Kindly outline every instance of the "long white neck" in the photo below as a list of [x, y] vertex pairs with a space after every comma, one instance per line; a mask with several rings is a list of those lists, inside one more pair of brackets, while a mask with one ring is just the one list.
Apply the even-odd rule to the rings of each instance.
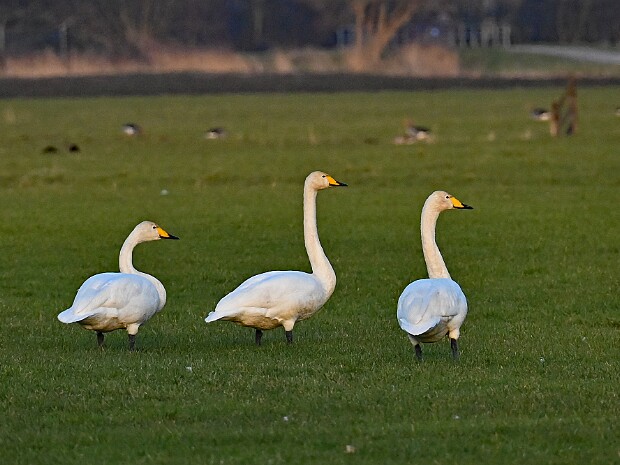
[[440, 210], [434, 206], [432, 201], [429, 198], [425, 203], [422, 211], [421, 220], [421, 233], [422, 247], [429, 278], [451, 278], [448, 271], [435, 239], [435, 235], [436, 225]]
[[328, 298], [333, 293], [336, 283], [336, 275], [320, 243], [317, 229], [316, 206], [316, 202], [317, 190], [311, 187], [307, 181], [304, 186], [304, 235], [305, 247], [309, 258], [313, 273], [322, 284]]
[[162, 283], [154, 277], [146, 273], [141, 272], [135, 269], [132, 262], [132, 253], [136, 245], [142, 242], [133, 231], [126, 239], [121, 248], [119, 256], [119, 269], [121, 273], [135, 274], [143, 277], [150, 281], [155, 287], [158, 293], [160, 302], [159, 303], [159, 309], [163, 308], [166, 302], [166, 292]]

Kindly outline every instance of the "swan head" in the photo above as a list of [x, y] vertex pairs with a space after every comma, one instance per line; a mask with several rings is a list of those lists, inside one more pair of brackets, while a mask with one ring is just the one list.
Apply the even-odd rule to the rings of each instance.
[[427, 202], [432, 203], [432, 205], [440, 211], [452, 209], [474, 209], [471, 206], [464, 204], [459, 200], [455, 197], [447, 192], [443, 191], [436, 191], [431, 194], [427, 200]]
[[143, 221], [136, 226], [133, 231], [132, 234], [137, 236], [138, 241], [141, 242], [152, 241], [162, 239], [173, 239], [178, 240], [179, 238], [175, 236], [170, 234], [154, 222], [148, 221]]
[[331, 187], [347, 186], [347, 184], [340, 182], [336, 180], [330, 175], [326, 173], [320, 171], [316, 171], [309, 174], [306, 179], [305, 184], [315, 190], [319, 190], [324, 189]]

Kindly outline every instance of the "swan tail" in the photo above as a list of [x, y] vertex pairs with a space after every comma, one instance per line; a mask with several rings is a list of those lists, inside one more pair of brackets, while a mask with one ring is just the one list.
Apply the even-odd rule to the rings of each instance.
[[441, 321], [441, 317], [437, 317], [430, 319], [426, 320], [417, 324], [413, 324], [404, 318], [399, 318], [398, 321], [401, 328], [402, 329], [413, 336], [420, 336], [424, 334], [433, 328], [437, 326]]
[[205, 319], [205, 322], [208, 323], [221, 319], [224, 315], [221, 314], [215, 311], [211, 311]]
[[93, 315], [95, 313], [76, 313], [73, 308], [69, 308], [60, 313], [57, 317], [60, 322], [67, 324], [79, 322]]
[[205, 319], [205, 322], [208, 323], [219, 320], [238, 316], [244, 313], [244, 309], [240, 309], [234, 308], [232, 309], [217, 309], [209, 313]]
[[416, 339], [421, 342], [430, 343], [437, 342], [444, 338], [448, 332], [447, 324], [441, 320], [439, 323], [434, 326], [423, 333], [415, 336]]

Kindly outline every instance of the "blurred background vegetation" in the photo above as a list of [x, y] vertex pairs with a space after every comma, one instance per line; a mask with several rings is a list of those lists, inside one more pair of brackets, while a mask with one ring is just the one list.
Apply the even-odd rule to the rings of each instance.
[[[96, 1], [72, 0], [1, 0], [0, 5], [0, 71], [6, 75], [35, 74], [38, 63], [57, 70], [47, 74], [94, 73], [85, 63], [96, 69], [135, 70], [136, 66], [149, 66], [151, 70], [196, 69], [210, 61], [209, 71], [260, 72], [320, 71], [397, 72], [401, 74], [454, 75], [460, 73], [459, 60], [464, 55], [467, 64], [478, 49], [503, 51], [522, 44], [588, 45], [617, 53], [617, 44], [620, 39], [620, 12], [616, 0], [254, 0], [118, 0]], [[248, 53], [258, 57], [249, 60]]]

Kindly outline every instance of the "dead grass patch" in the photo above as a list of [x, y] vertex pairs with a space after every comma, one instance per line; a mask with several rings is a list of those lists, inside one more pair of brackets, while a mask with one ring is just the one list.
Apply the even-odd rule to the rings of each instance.
[[[321, 50], [308, 48], [289, 50], [276, 49], [268, 52], [257, 54], [246, 54], [221, 49], [215, 50], [181, 49], [158, 47], [150, 50], [143, 59], [112, 59], [92, 54], [73, 54], [67, 58], [60, 57], [52, 50], [20, 57], [7, 57], [2, 75], [6, 77], [41, 78], [45, 77], [148, 73], [190, 72], [247, 74], [264, 73], [289, 74], [294, 73], [351, 73], [356, 69], [348, 59], [346, 50]], [[439, 47], [408, 47], [390, 58], [374, 71], [380, 74], [423, 76], [455, 76], [459, 71], [457, 54]]]

